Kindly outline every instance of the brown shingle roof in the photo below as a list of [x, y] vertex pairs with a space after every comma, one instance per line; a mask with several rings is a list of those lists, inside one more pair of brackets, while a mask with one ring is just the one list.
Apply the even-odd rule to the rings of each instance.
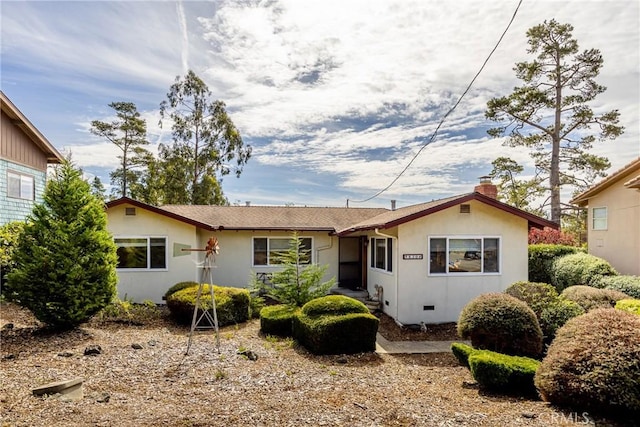
[[[633, 161], [608, 176], [587, 190], [574, 197], [569, 203], [578, 205], [579, 206], [584, 206], [588, 204], [588, 199], [617, 182], [621, 179], [632, 174], [640, 171], [640, 157]], [[636, 182], [640, 176], [631, 179], [630, 183]], [[631, 188], [635, 188], [627, 183], [624, 184]]]
[[388, 211], [383, 208], [348, 208], [326, 207], [293, 207], [271, 206], [209, 206], [187, 205], [168, 205], [160, 207], [160, 209], [210, 225], [216, 228], [243, 230], [309, 230], [335, 231]]

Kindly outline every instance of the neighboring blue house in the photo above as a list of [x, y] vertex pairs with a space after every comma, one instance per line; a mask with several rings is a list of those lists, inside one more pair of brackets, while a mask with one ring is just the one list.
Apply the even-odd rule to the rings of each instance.
[[9, 99], [4, 93], [0, 90], [1, 111], [0, 132], [0, 226], [13, 221], [24, 220], [31, 211], [36, 203], [41, 203], [46, 181], [47, 164], [59, 164], [63, 160], [62, 156], [53, 146]]

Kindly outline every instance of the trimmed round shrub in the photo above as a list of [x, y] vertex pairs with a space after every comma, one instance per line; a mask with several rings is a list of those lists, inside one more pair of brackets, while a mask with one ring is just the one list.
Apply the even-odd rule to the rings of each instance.
[[551, 265], [556, 258], [566, 255], [582, 252], [582, 249], [572, 246], [549, 244], [532, 244], [528, 246], [528, 280], [534, 282], [551, 283]]
[[613, 308], [618, 300], [629, 299], [629, 296], [621, 292], [612, 290], [595, 288], [588, 286], [572, 286], [567, 288], [562, 292], [561, 296], [580, 305], [586, 312], [599, 308]]
[[623, 299], [625, 300], [620, 300], [616, 303], [615, 308], [621, 310], [629, 312], [640, 315], [640, 299]]
[[463, 343], [455, 342], [451, 344], [451, 350], [453, 354], [461, 365], [469, 368], [469, 363], [468, 359], [470, 354], [476, 350], [472, 347]]
[[[214, 285], [214, 295], [216, 306], [216, 312], [219, 326], [223, 326], [245, 322], [249, 319], [249, 293], [246, 289], [227, 287], [222, 287]], [[193, 287], [188, 287], [173, 293], [167, 299], [167, 305], [175, 321], [181, 324], [191, 324], [198, 290], [198, 286]], [[209, 285], [204, 283], [199, 305], [203, 308], [196, 315], [200, 316], [204, 310], [212, 310], [212, 305]]]
[[585, 253], [577, 253], [563, 256], [554, 260], [551, 267], [551, 282], [559, 293], [569, 286], [580, 285], [589, 285], [591, 281], [596, 279], [597, 276], [613, 276], [618, 274], [609, 263], [604, 259]]
[[532, 309], [536, 316], [543, 334], [543, 342], [549, 344], [553, 339], [558, 328], [562, 327], [569, 319], [586, 312], [578, 304], [560, 297], [554, 287], [546, 283], [532, 282], [516, 282], [508, 287], [504, 292], [524, 302]]
[[302, 313], [308, 316], [315, 316], [327, 314], [336, 315], [341, 315], [351, 313], [369, 313], [369, 309], [361, 302], [353, 298], [340, 295], [329, 295], [329, 296], [318, 298], [310, 301], [302, 307]]
[[542, 333], [535, 313], [523, 302], [512, 296], [500, 293], [491, 293], [481, 295], [473, 300], [464, 307], [459, 318], [457, 327], [459, 336], [464, 339], [470, 339], [473, 347], [477, 349], [484, 349], [506, 354], [533, 357], [539, 356], [542, 350]]
[[165, 300], [171, 295], [183, 289], [189, 288], [192, 287], [196, 287], [200, 284], [199, 283], [194, 281], [186, 281], [182, 282], [179, 282], [169, 288], [165, 293], [162, 299]]
[[345, 296], [331, 295], [313, 300], [304, 305], [300, 311], [293, 319], [293, 337], [313, 354], [350, 354], [375, 350], [376, 336], [379, 323], [379, 319], [371, 314], [364, 304], [359, 301]]
[[640, 412], [640, 317], [620, 310], [597, 309], [570, 320], [558, 332], [535, 376], [535, 385], [544, 400], [558, 405], [596, 413], [627, 416]]
[[531, 358], [506, 355], [485, 350], [475, 350], [469, 355], [468, 362], [473, 377], [477, 381], [481, 388], [495, 392], [516, 394], [530, 396], [536, 394], [536, 389], [534, 383], [534, 376], [541, 362]]
[[292, 336], [293, 318], [300, 309], [297, 307], [283, 304], [264, 307], [260, 312], [260, 328], [262, 333], [270, 335], [285, 336], [285, 337]]
[[624, 275], [617, 276], [599, 276], [593, 279], [588, 285], [595, 287], [614, 290], [622, 292], [634, 298], [640, 299], [640, 276]]

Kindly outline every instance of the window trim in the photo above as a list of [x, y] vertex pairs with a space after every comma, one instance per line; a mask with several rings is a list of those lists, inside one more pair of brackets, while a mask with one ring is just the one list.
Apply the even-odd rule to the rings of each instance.
[[[598, 207], [593, 207], [592, 209], [591, 222], [591, 229], [594, 231], [604, 231], [608, 230], [608, 208], [605, 206], [602, 206]], [[596, 218], [595, 214], [596, 210], [600, 211], [604, 211], [604, 217], [602, 218]], [[595, 225], [596, 220], [599, 220], [604, 221], [604, 225], [601, 227], [596, 228], [596, 223]]]
[[[369, 244], [371, 249], [369, 253], [369, 269], [390, 274], [393, 274], [394, 244], [394, 238], [373, 236], [369, 240]], [[379, 240], [384, 242], [384, 255], [383, 257], [384, 267], [380, 268], [376, 266], [377, 262], [377, 241]]]
[[[271, 264], [269, 255], [271, 251], [270, 250], [270, 245], [269, 243], [271, 239], [283, 240], [287, 240], [287, 250], [289, 246], [288, 243], [291, 237], [287, 236], [265, 236], [253, 236], [251, 242], [252, 243], [251, 250], [251, 263], [252, 267], [259, 268], [265, 268], [270, 267], [274, 268], [281, 267], [283, 264]], [[267, 243], [266, 251], [267, 255], [267, 264], [255, 264], [255, 243], [256, 239], [266, 239]], [[310, 239], [311, 243], [310, 252], [310, 260], [309, 264], [299, 264], [302, 265], [308, 265], [315, 264], [314, 238], [311, 236], [303, 235], [299, 235], [297, 239]]]
[[[428, 255], [427, 264], [427, 276], [434, 277], [447, 277], [452, 276], [459, 277], [482, 276], [498, 276], [503, 274], [502, 260], [503, 256], [502, 243], [502, 236], [494, 235], [429, 235], [427, 238], [427, 251]], [[482, 255], [480, 259], [480, 264], [481, 270], [476, 272], [450, 272], [449, 269], [450, 262], [449, 258], [450, 254], [450, 249], [449, 240], [463, 240], [466, 239], [481, 239], [481, 247], [480, 251]], [[431, 272], [431, 243], [432, 239], [445, 239], [445, 260], [446, 272]], [[485, 239], [496, 239], [498, 248], [498, 272], [484, 272], [485, 265], [484, 252]]]
[[[116, 241], [119, 239], [146, 239], [147, 243], [147, 258], [146, 262], [147, 266], [146, 268], [129, 268], [117, 267], [116, 270], [120, 272], [160, 272], [169, 270], [169, 240], [168, 236], [162, 235], [118, 235], [113, 237], [115, 243], [117, 247], [120, 247]], [[165, 266], [160, 268], [151, 268], [151, 239], [164, 239], [165, 247]]]
[[[20, 172], [13, 170], [7, 170], [7, 197], [13, 199], [33, 201], [35, 200], [35, 186], [36, 180], [34, 175]], [[18, 178], [19, 184], [18, 191], [19, 195], [11, 194], [10, 189], [9, 181], [12, 174], [14, 179]], [[23, 197], [23, 179], [30, 179], [30, 197]]]

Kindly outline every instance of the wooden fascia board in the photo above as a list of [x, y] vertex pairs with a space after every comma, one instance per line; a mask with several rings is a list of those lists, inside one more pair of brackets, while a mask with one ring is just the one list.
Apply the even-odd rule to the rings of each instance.
[[118, 199], [106, 203], [107, 209], [121, 205], [129, 204], [172, 219], [192, 225], [198, 228], [202, 228], [208, 231], [215, 231], [220, 230], [224, 227], [217, 227], [170, 212], [167, 211], [155, 206], [151, 205], [126, 197]]

